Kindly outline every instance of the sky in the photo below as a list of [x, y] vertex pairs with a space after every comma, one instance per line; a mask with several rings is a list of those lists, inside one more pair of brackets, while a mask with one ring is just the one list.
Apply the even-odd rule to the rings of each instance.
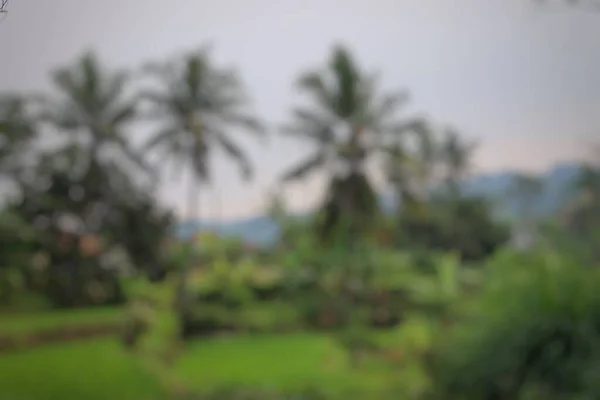
[[[285, 122], [297, 97], [293, 84], [299, 73], [324, 64], [333, 45], [339, 43], [349, 46], [365, 70], [381, 73], [382, 85], [388, 90], [405, 89], [411, 92], [410, 106], [403, 110], [407, 117], [416, 113], [428, 115], [436, 124], [449, 125], [482, 143], [474, 157], [474, 172], [516, 169], [541, 172], [556, 163], [584, 158], [587, 144], [600, 134], [600, 15], [553, 3], [539, 8], [534, 0], [304, 0], [300, 1], [278, 0], [169, 0], [86, 1], [78, 0], [9, 0], [8, 13], [0, 22], [0, 90], [51, 90], [48, 71], [70, 63], [84, 50], [93, 49], [109, 67], [134, 69], [148, 61], [157, 61], [212, 43], [214, 60], [224, 67], [236, 67], [253, 99], [255, 112], [274, 127]], [[236, 169], [220, 154], [213, 159], [214, 183], [201, 191], [201, 215], [214, 219], [234, 219], [260, 214], [281, 171], [306, 155], [311, 146], [272, 134], [266, 144], [235, 131], [254, 163], [257, 175], [251, 184], [240, 181]], [[284, 191], [289, 207], [302, 210], [319, 202], [325, 178], [318, 176], [287, 187]], [[174, 179], [172, 174], [165, 174], [165, 182], [157, 193], [163, 203], [185, 216], [187, 176]], [[131, 134], [140, 142], [150, 131], [140, 128]]]

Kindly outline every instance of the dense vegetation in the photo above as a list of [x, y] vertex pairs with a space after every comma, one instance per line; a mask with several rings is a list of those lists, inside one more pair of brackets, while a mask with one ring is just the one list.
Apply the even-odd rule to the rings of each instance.
[[[521, 176], [510, 192], [520, 200], [518, 222], [499, 221], [490, 199], [466, 195], [461, 188], [476, 146], [455, 129], [399, 112], [409, 99], [405, 92], [383, 91], [375, 75], [363, 70], [347, 48], [335, 47], [325, 64], [301, 75], [297, 83], [307, 101], [291, 111], [290, 121], [274, 134], [290, 135], [314, 144], [313, 154], [281, 174], [281, 184], [300, 179], [318, 169], [328, 175], [329, 185], [319, 209], [302, 220], [288, 215], [284, 202], [276, 197], [270, 211], [282, 229], [277, 245], [257, 250], [240, 241], [203, 233], [186, 242], [173, 237], [175, 218], [155, 202], [158, 168], [165, 167], [150, 160], [155, 151], [193, 172], [189, 187], [189, 214], [197, 215], [199, 190], [216, 177], [208, 157], [218, 148], [231, 158], [245, 178], [252, 179], [252, 163], [231, 132], [267, 136], [268, 128], [253, 114], [241, 79], [230, 70], [217, 66], [205, 48], [139, 70], [142, 84], [135, 84], [127, 73], [112, 70], [91, 52], [51, 74], [54, 91], [30, 96], [5, 92], [0, 98], [0, 178], [15, 189], [0, 212], [0, 398], [51, 399], [317, 399], [592, 399], [600, 397], [600, 269], [600, 166], [584, 164], [572, 198], [554, 215], [541, 218], [531, 211], [541, 183], [533, 176]], [[397, 200], [394, 212], [382, 210], [366, 165], [378, 164]], [[129, 135], [136, 123], [151, 121], [152, 130], [141, 148], [133, 145]], [[516, 244], [513, 239], [526, 233], [527, 241]]]

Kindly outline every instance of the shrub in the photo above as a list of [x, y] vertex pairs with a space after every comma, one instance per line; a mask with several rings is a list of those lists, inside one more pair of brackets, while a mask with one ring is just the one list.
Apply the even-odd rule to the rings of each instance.
[[598, 383], [599, 373], [596, 367], [600, 360], [600, 271], [574, 262], [568, 255], [559, 255], [549, 251], [539, 251], [535, 253], [503, 253], [491, 261], [488, 282], [481, 299], [480, 308], [472, 321], [454, 332], [442, 346], [441, 356], [435, 372], [441, 395], [444, 399], [459, 398], [484, 398], [513, 399], [522, 398], [526, 392], [532, 399], [554, 398], [597, 398], [600, 394]]

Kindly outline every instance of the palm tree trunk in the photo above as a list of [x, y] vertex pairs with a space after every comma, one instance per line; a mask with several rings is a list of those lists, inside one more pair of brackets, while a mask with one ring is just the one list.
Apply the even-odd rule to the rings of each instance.
[[191, 178], [188, 189], [189, 190], [188, 195], [188, 202], [187, 206], [188, 208], [187, 213], [188, 219], [197, 222], [199, 215], [198, 216], [199, 208], [198, 210], [199, 202], [199, 187], [198, 189], [199, 183], [197, 178], [192, 175]]
[[[176, 302], [175, 307], [181, 321], [184, 321], [187, 307], [187, 300], [186, 285], [188, 278], [188, 276], [194, 262], [194, 248], [197, 240], [195, 240], [197, 231], [195, 231], [189, 239], [186, 250], [187, 254], [186, 260], [180, 269], [176, 289]], [[193, 175], [192, 175], [189, 187], [188, 200], [188, 218], [195, 223], [199, 223], [199, 189], [200, 181]]]

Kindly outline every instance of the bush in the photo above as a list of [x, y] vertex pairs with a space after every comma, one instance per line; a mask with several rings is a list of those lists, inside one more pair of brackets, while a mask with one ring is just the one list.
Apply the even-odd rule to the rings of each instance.
[[424, 216], [409, 214], [403, 214], [400, 220], [400, 244], [406, 248], [429, 251], [456, 251], [465, 261], [479, 261], [491, 256], [495, 251], [508, 242], [510, 235], [509, 228], [493, 220], [490, 207], [485, 200], [477, 198], [441, 199], [440, 201], [432, 203], [430, 212]]
[[600, 355], [600, 270], [588, 268], [573, 261], [570, 257], [547, 251], [541, 251], [534, 253], [522, 254], [506, 252], [495, 258], [490, 264], [488, 283], [484, 291], [476, 318], [456, 331], [441, 348], [441, 356], [434, 373], [443, 399], [460, 398], [481, 398], [518, 399], [527, 394], [532, 399], [559, 398], [597, 398], [600, 394], [598, 366]]
[[280, 269], [260, 267], [249, 259], [243, 259], [233, 263], [220, 257], [203, 268], [192, 270], [188, 284], [191, 302], [188, 313], [184, 316], [185, 335], [222, 330], [270, 331], [287, 330], [300, 326], [300, 319], [294, 303], [286, 302], [284, 283], [285, 277]]

